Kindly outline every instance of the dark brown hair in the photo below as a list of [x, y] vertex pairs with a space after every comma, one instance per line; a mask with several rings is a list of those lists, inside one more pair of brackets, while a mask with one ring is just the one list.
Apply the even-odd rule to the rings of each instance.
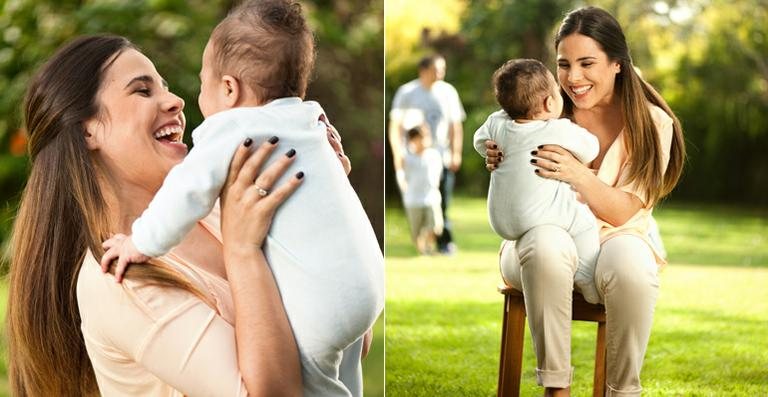
[[[615, 86], [619, 96], [624, 119], [626, 135], [625, 143], [630, 163], [626, 183], [635, 182], [647, 192], [646, 205], [652, 205], [669, 193], [675, 186], [681, 175], [685, 158], [684, 140], [680, 123], [668, 105], [655, 89], [638, 75], [634, 68], [626, 40], [618, 21], [606, 11], [595, 7], [584, 7], [572, 11], [566, 15], [555, 37], [555, 49], [566, 36], [576, 33], [589, 37], [595, 40], [610, 60], [620, 64], [620, 72], [616, 75]], [[662, 157], [660, 137], [649, 110], [648, 103], [658, 106], [673, 119], [673, 135], [669, 160], [666, 170], [662, 175]], [[573, 116], [573, 103], [564, 92], [564, 115]]]
[[[84, 122], [99, 114], [97, 96], [105, 71], [122, 51], [135, 47], [125, 38], [114, 36], [87, 36], [76, 39], [62, 47], [39, 70], [29, 85], [23, 108], [29, 139], [30, 172], [13, 229], [7, 325], [9, 352], [9, 377], [13, 396], [85, 396], [98, 394], [95, 377], [84, 343], [76, 292], [78, 274], [88, 250], [98, 259], [104, 253], [101, 244], [112, 230], [108, 209], [98, 180], [99, 168], [86, 145]], [[176, 272], [156, 261], [152, 261], [149, 266], [131, 266], [125, 277], [144, 281], [149, 284], [182, 288], [202, 297], [198, 290]]]
[[439, 60], [444, 60], [443, 56], [439, 54], [431, 54], [433, 55], [428, 55], [421, 58], [418, 64], [418, 70], [423, 70], [427, 69], [431, 67]]
[[304, 97], [315, 59], [314, 38], [306, 22], [299, 3], [288, 0], [262, 0], [258, 1], [245, 1], [230, 12], [224, 20], [215, 27], [210, 39], [212, 46], [214, 63], [213, 71], [216, 76], [231, 75], [241, 81], [263, 102], [283, 97]]
[[492, 78], [496, 100], [509, 117], [513, 119], [531, 118], [540, 111], [545, 99], [554, 93], [553, 79], [550, 72], [540, 61], [532, 59], [514, 59], [506, 62], [495, 71]]

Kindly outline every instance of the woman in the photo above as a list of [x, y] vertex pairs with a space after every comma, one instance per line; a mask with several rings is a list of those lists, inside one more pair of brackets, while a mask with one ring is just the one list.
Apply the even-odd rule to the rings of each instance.
[[[601, 250], [596, 267], [595, 282], [606, 308], [607, 322], [607, 395], [641, 395], [640, 373], [649, 337], [659, 283], [656, 270], [665, 262], [647, 236], [653, 205], [673, 189], [681, 174], [685, 153], [681, 126], [664, 100], [635, 72], [621, 27], [610, 14], [598, 8], [587, 7], [571, 11], [563, 20], [555, 39], [558, 78], [565, 101], [564, 115], [593, 133], [600, 143], [600, 155], [588, 166], [583, 165], [560, 146], [546, 145], [532, 152], [535, 171], [539, 176], [567, 182], [578, 192], [597, 217], [600, 228]], [[578, 263], [573, 241], [564, 230], [551, 226], [540, 226], [531, 230], [518, 241], [503, 243], [500, 258], [501, 274], [509, 284], [523, 292], [537, 359], [537, 382], [544, 387], [546, 396], [568, 396], [572, 372], [570, 364], [571, 300], [574, 274]], [[488, 169], [492, 171], [503, 158], [494, 141], [487, 141]]]
[[[297, 348], [278, 291], [261, 248], [275, 210], [301, 183], [302, 172], [281, 186], [271, 186], [296, 158], [287, 154], [262, 171], [260, 167], [280, 143], [265, 142], [250, 156], [251, 141], [245, 141], [232, 161], [229, 179], [222, 195], [221, 228], [217, 211], [196, 226], [170, 254], [149, 265], [129, 268], [124, 285], [116, 284], [112, 276], [101, 274], [97, 260], [104, 253], [101, 243], [113, 233], [126, 232], [159, 188], [169, 170], [184, 158], [186, 151], [181, 132], [157, 139], [152, 134], [171, 125], [184, 129], [183, 100], [171, 93], [150, 61], [124, 38], [111, 36], [82, 37], [64, 46], [43, 66], [30, 85], [24, 107], [32, 167], [14, 229], [8, 320], [11, 382], [14, 395], [190, 395], [300, 395], [303, 389]], [[273, 192], [262, 198], [253, 182]], [[348, 164], [337, 141], [332, 144]]]

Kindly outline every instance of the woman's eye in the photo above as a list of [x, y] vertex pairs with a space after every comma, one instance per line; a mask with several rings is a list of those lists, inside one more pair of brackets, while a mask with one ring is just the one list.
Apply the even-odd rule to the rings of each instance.
[[566, 69], [570, 66], [566, 64], [559, 64], [558, 67], [562, 69]]
[[593, 65], [593, 63], [584, 63], [583, 62], [582, 67], [587, 68]]
[[138, 93], [143, 96], [150, 96], [151, 94], [151, 90], [148, 88], [140, 88], [135, 91], [137, 93]]

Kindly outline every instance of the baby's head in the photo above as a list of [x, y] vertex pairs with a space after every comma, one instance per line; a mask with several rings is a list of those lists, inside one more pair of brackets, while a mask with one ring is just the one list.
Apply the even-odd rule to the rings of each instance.
[[202, 112], [205, 117], [223, 110], [240, 106], [258, 106], [282, 97], [304, 97], [315, 57], [314, 38], [308, 26], [299, 3], [291, 0], [259, 0], [244, 2], [234, 9], [229, 14], [213, 31], [204, 51], [201, 74], [201, 90], [198, 100]]
[[555, 118], [559, 118], [562, 112], [563, 100], [557, 83], [552, 74], [540, 61], [531, 59], [515, 59], [508, 61], [497, 70], [493, 76], [494, 91], [498, 103], [503, 108], [510, 118], [520, 120], [543, 120]]
[[408, 143], [411, 148], [412, 152], [417, 154], [421, 154], [426, 148], [431, 146], [431, 135], [427, 127], [422, 124], [407, 130], [406, 134]]

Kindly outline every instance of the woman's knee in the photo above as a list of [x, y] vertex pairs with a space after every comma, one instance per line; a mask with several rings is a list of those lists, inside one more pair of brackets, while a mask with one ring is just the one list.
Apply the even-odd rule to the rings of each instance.
[[520, 266], [538, 274], [561, 273], [566, 270], [572, 274], [576, 270], [578, 263], [577, 251], [572, 237], [562, 228], [551, 225], [542, 225], [530, 229], [517, 243], [517, 250], [520, 260]]
[[620, 236], [611, 239], [602, 244], [595, 271], [595, 275], [598, 288], [605, 295], [609, 290], [612, 294], [633, 297], [644, 296], [653, 298], [657, 295], [659, 286], [658, 275], [658, 269], [652, 251], [644, 241], [634, 236]]

